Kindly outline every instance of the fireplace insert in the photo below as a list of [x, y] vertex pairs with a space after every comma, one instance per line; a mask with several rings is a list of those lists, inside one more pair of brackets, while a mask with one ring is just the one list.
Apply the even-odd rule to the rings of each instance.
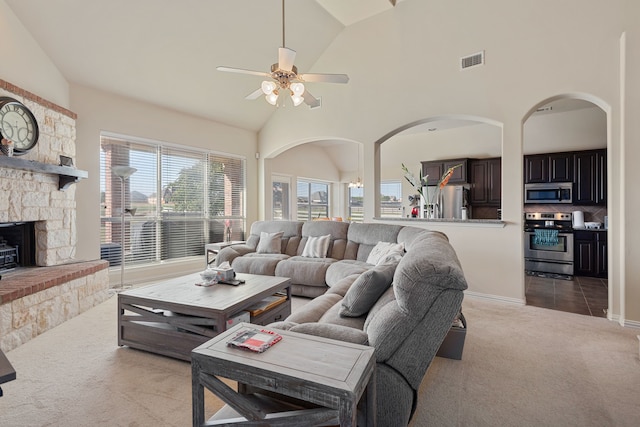
[[12, 222], [10, 223], [0, 223], [0, 273], [12, 270], [18, 267], [26, 267], [35, 265], [35, 231], [33, 222]]

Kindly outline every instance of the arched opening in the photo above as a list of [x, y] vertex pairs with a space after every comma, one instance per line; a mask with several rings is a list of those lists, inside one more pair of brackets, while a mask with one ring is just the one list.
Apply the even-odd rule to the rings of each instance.
[[[609, 238], [606, 225], [608, 214], [607, 186], [608, 176], [607, 160], [609, 107], [599, 99], [587, 94], [561, 94], [541, 101], [530, 110], [523, 120], [524, 187], [524, 203], [525, 300], [527, 304], [557, 310], [606, 318], [611, 301], [608, 283], [608, 256]], [[536, 199], [529, 194], [542, 194], [541, 190], [565, 184], [571, 199], [567, 201]], [[551, 240], [539, 239], [545, 232]], [[562, 225], [568, 228], [558, 230]]]
[[[362, 220], [363, 215], [362, 204], [362, 186], [356, 188], [349, 184], [362, 183], [363, 171], [363, 150], [360, 143], [344, 139], [324, 139], [304, 141], [291, 144], [265, 159], [265, 177], [267, 181], [267, 188], [272, 188], [272, 197], [265, 200], [265, 218], [272, 219], [306, 220], [321, 218], [327, 218], [339, 220]], [[359, 194], [359, 199], [354, 202], [353, 197]]]
[[[464, 165], [459, 168], [459, 177], [450, 180], [447, 186], [457, 203], [443, 202], [449, 206], [438, 209], [441, 218], [462, 219], [464, 209], [466, 218], [485, 219], [499, 219], [501, 206], [501, 182], [502, 126], [499, 122], [484, 118], [464, 115], [447, 115], [427, 118], [413, 122], [398, 128], [376, 141], [379, 146], [376, 162], [378, 166], [381, 192], [380, 201], [376, 203], [376, 217], [397, 217], [410, 218], [416, 214], [417, 197], [415, 188], [404, 179], [403, 164], [417, 177], [420, 173], [434, 175], [436, 184], [449, 165]], [[398, 195], [402, 201], [399, 211], [395, 212], [386, 209], [390, 195], [384, 195], [384, 188], [400, 187]], [[459, 190], [457, 196], [453, 194], [454, 190]], [[432, 177], [428, 179], [431, 186]], [[428, 188], [426, 194], [430, 194]]]

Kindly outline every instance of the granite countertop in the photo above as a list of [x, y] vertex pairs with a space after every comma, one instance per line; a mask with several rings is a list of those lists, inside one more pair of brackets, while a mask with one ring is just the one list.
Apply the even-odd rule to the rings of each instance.
[[373, 220], [388, 221], [418, 222], [423, 223], [433, 223], [445, 225], [477, 226], [503, 227], [507, 224], [505, 221], [496, 219], [467, 219], [465, 220], [453, 218], [436, 218], [432, 219], [416, 218], [379, 217], [374, 217]]

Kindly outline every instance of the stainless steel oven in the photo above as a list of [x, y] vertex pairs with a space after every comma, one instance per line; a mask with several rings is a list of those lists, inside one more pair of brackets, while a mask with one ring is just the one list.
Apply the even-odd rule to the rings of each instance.
[[571, 226], [571, 213], [525, 213], [524, 247], [525, 269], [528, 272], [546, 273], [569, 276], [574, 275], [574, 238]]

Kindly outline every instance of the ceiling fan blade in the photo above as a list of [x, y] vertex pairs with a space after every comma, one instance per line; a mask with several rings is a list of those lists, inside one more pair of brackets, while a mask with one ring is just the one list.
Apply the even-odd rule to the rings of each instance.
[[321, 102], [320, 99], [316, 98], [312, 95], [306, 90], [305, 91], [302, 96], [303, 96], [304, 102], [311, 108], [316, 108], [321, 106]]
[[265, 77], [270, 77], [270, 74], [265, 72], [256, 71], [236, 68], [222, 66], [218, 66], [216, 69], [219, 71], [237, 73], [245, 74], [254, 75]]
[[348, 83], [349, 79], [348, 75], [344, 74], [316, 74], [313, 73], [309, 74], [301, 74], [297, 76], [298, 80], [305, 82], [314, 82], [335, 83], [339, 83], [344, 84]]
[[278, 67], [282, 70], [287, 71], [291, 71], [294, 64], [296, 53], [295, 51], [287, 48], [279, 48], [278, 59]]
[[264, 94], [262, 90], [263, 89], [258, 89], [245, 97], [246, 100], [253, 100], [257, 99], [263, 95]]

